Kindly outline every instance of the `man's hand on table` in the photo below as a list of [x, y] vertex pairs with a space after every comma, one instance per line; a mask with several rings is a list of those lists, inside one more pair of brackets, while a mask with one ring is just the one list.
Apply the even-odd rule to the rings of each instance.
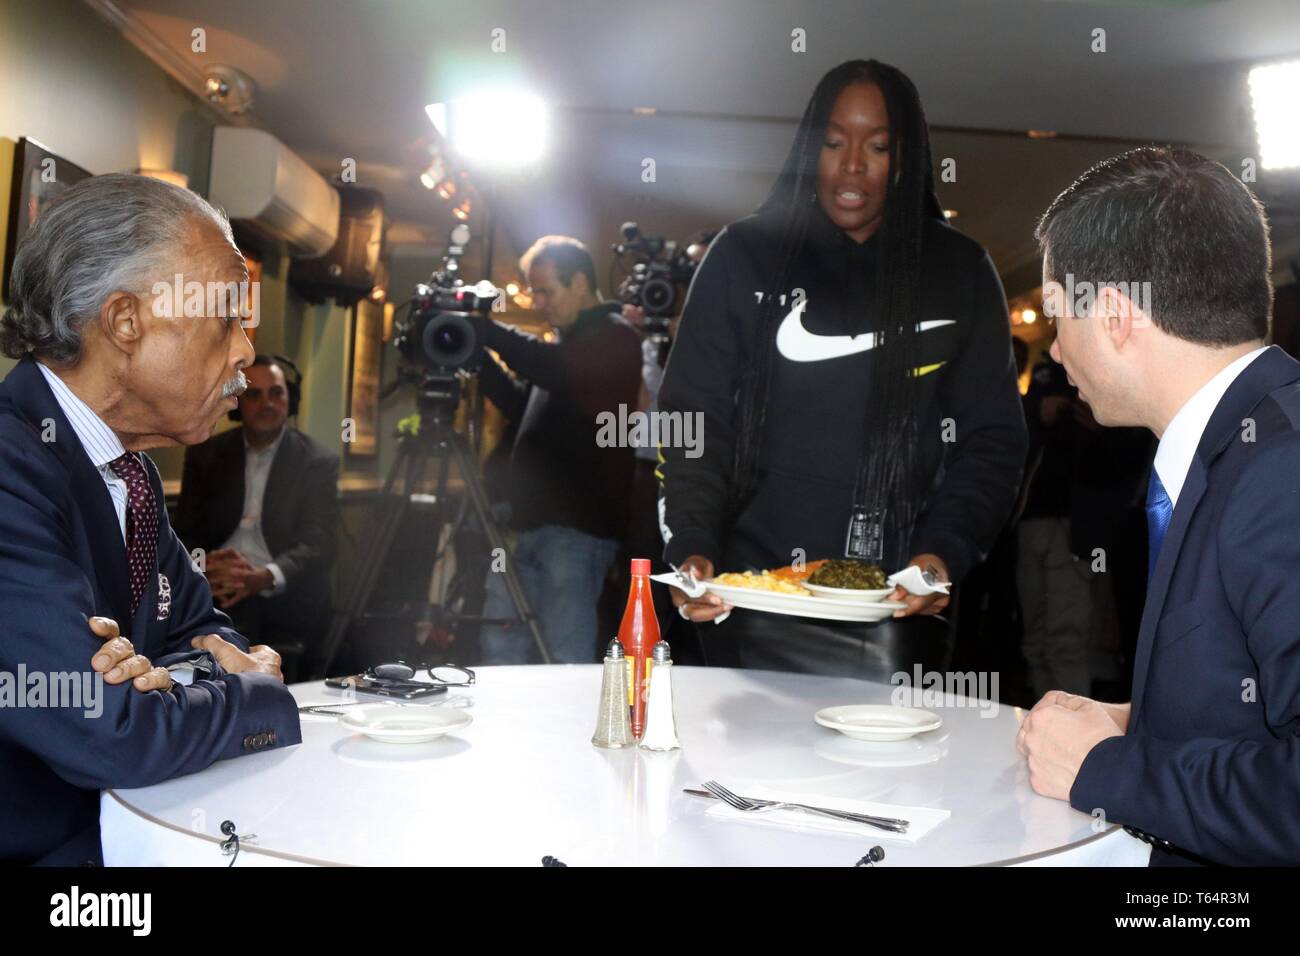
[[154, 690], [170, 690], [172, 686], [171, 676], [165, 668], [152, 666], [150, 661], [142, 655], [136, 654], [129, 640], [121, 636], [116, 620], [104, 617], [92, 617], [87, 620], [92, 633], [106, 641], [92, 659], [92, 670], [103, 674], [106, 683], [116, 685], [130, 680], [135, 689], [142, 692]]
[[[717, 619], [729, 613], [733, 608], [714, 593], [707, 593], [695, 599], [689, 599], [683, 590], [673, 587], [671, 591], [672, 600], [680, 615], [687, 620], [699, 623]], [[713, 563], [707, 558], [700, 555], [691, 555], [680, 566], [682, 571], [698, 580], [706, 580], [714, 577]]]
[[205, 570], [214, 598], [222, 609], [227, 609], [250, 597], [274, 586], [274, 577], [269, 569], [256, 567], [235, 548], [221, 548], [208, 555]]
[[[937, 593], [923, 596], [913, 595], [899, 585], [887, 596], [887, 600], [905, 603], [908, 607], [895, 611], [893, 617], [899, 618], [917, 615], [934, 615], [946, 608], [950, 602], [950, 596]], [[931, 571], [937, 581], [946, 582], [951, 580], [946, 564], [936, 554], [924, 553], [914, 557], [908, 565]]]
[[208, 652], [213, 658], [227, 673], [234, 674], [248, 672], [267, 673], [283, 683], [280, 655], [267, 645], [253, 645], [247, 653], [216, 634], [209, 634], [193, 638], [191, 646]]
[[1089, 698], [1053, 690], [1043, 697], [1023, 719], [1017, 738], [1017, 750], [1026, 757], [1032, 787], [1039, 794], [1067, 801], [1080, 767], [1090, 751], [1101, 741], [1126, 733], [1130, 704], [1104, 704]]

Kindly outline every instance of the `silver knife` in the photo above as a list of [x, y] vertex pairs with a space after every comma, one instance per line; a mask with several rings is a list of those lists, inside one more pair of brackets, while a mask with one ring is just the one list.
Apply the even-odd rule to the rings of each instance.
[[[799, 809], [837, 819], [864, 824], [899, 833], [905, 833], [910, 825], [909, 821], [893, 818], [881, 817], [784, 801], [775, 801], [749, 797], [743, 798], [759, 806], [771, 806], [779, 804], [782, 808]], [[686, 788], [682, 792], [692, 795], [713, 799], [721, 799], [707, 790]]]

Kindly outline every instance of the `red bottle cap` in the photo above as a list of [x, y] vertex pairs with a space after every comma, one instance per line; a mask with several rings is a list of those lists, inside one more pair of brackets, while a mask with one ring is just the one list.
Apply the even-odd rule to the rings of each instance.
[[634, 558], [631, 562], [631, 573], [634, 575], [649, 575], [651, 572], [651, 560], [643, 558]]

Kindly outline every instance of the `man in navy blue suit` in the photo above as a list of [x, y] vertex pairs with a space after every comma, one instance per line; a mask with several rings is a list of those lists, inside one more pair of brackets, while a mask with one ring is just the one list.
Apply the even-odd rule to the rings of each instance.
[[19, 362], [0, 385], [0, 648], [0, 862], [74, 865], [102, 860], [98, 826], [100, 789], [140, 787], [202, 769], [217, 760], [301, 742], [299, 719], [273, 649], [250, 646], [214, 606], [208, 585], [168, 523], [159, 474], [142, 449], [204, 441], [244, 387], [243, 369], [255, 355], [240, 322], [247, 273], [224, 216], [189, 191], [141, 176], [113, 175], [86, 179], [45, 208], [15, 255], [6, 310], [0, 321], [0, 349]]
[[1034, 789], [1117, 824], [1151, 845], [1151, 864], [1300, 864], [1300, 447], [1300, 364], [1276, 347], [1266, 347], [1272, 312], [1271, 257], [1265, 212], [1246, 187], [1221, 165], [1187, 150], [1143, 148], [1100, 163], [1055, 199], [1037, 229], [1044, 252], [1044, 311], [1057, 319], [1053, 351], [1101, 424], [1146, 426], [1160, 439], [1148, 488], [1149, 585], [1136, 654], [1131, 704], [1107, 704], [1056, 691], [1046, 694], [1023, 721], [1019, 742]]

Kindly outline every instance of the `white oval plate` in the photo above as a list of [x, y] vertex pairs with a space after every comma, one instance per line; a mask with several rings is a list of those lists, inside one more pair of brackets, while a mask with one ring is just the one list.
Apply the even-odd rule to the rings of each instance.
[[857, 603], [875, 604], [883, 601], [895, 588], [889, 587], [882, 589], [850, 589], [824, 586], [803, 582], [802, 586], [817, 596], [826, 599], [834, 599], [845, 600]]
[[708, 581], [706, 588], [734, 607], [781, 614], [847, 622], [875, 622], [891, 617], [895, 611], [907, 607], [901, 602], [878, 602], [870, 604], [808, 595], [794, 595], [756, 589], [714, 584]]
[[887, 705], [845, 705], [822, 709], [815, 714], [815, 721], [820, 725], [840, 732], [853, 739], [872, 741], [897, 741], [935, 730], [942, 726], [942, 718], [932, 712], [920, 709]]
[[462, 729], [472, 723], [472, 716], [463, 710], [433, 706], [397, 706], [379, 704], [352, 708], [344, 715], [339, 717], [339, 724], [346, 728], [381, 742], [392, 743], [423, 743]]

